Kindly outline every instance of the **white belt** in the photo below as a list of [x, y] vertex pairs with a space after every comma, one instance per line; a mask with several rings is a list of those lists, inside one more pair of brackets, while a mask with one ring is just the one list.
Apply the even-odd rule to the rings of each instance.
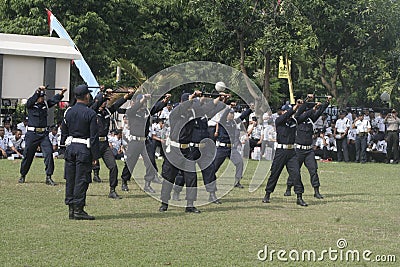
[[192, 147], [200, 148], [204, 148], [206, 144], [204, 143], [190, 143], [188, 144]]
[[295, 146], [297, 149], [301, 149], [306, 150], [312, 149], [312, 146], [307, 146], [303, 145], [295, 144]]
[[70, 136], [66, 139], [65, 144], [67, 146], [68, 146], [72, 143], [75, 143], [84, 144], [88, 147], [86, 148], [90, 148], [90, 138], [85, 139], [81, 138], [75, 138], [71, 136]]
[[183, 144], [170, 140], [169, 143], [169, 145], [174, 147], [179, 148], [185, 149], [190, 147], [192, 145], [188, 144]]
[[232, 147], [232, 144], [228, 143], [224, 143], [217, 141], [216, 144], [217, 146], [222, 147]]
[[142, 137], [131, 135], [129, 135], [128, 140], [130, 141], [134, 140], [135, 141], [146, 141], [146, 137]]
[[32, 127], [28, 126], [27, 129], [29, 131], [42, 132], [46, 131], [46, 128], [40, 128]]
[[287, 149], [293, 149], [295, 148], [294, 144], [277, 144], [276, 148]]

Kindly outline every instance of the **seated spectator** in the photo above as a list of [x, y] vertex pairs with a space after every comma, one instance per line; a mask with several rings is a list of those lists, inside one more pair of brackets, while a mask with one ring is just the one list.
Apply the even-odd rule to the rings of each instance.
[[385, 140], [379, 140], [379, 142], [377, 139], [373, 140], [373, 145], [367, 149], [367, 155], [370, 160], [370, 161], [379, 162], [385, 162], [386, 158], [386, 150], [387, 144]]
[[49, 137], [50, 142], [52, 145], [53, 149], [53, 153], [56, 152], [58, 152], [58, 143], [59, 137], [58, 130], [57, 126], [54, 126], [50, 128]]
[[7, 158], [7, 154], [6, 152], [8, 144], [8, 139], [5, 135], [5, 131], [4, 126], [0, 126], [0, 159], [4, 159]]
[[25, 147], [25, 142], [23, 137], [22, 136], [22, 131], [18, 129], [15, 134], [10, 139], [9, 137], [7, 152], [7, 156], [9, 157], [13, 155], [11, 154], [14, 154], [13, 158], [23, 158], [23, 151]]
[[28, 117], [25, 117], [23, 121], [23, 122], [18, 123], [17, 125], [17, 129], [21, 130], [22, 132], [22, 136], [26, 136], [25, 135], [27, 131], [28, 123]]
[[329, 153], [328, 155], [330, 149], [329, 142], [329, 137], [325, 135], [324, 131], [320, 130], [322, 131], [319, 131], [319, 135], [316, 140], [314, 147], [314, 149], [315, 155], [321, 157], [322, 159], [326, 159], [329, 157]]

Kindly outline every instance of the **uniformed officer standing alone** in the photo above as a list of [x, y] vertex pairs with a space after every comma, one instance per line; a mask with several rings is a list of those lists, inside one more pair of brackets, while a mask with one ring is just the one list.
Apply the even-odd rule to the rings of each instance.
[[73, 90], [77, 101], [76, 104], [65, 112], [64, 119], [62, 123], [61, 146], [67, 145], [65, 153], [65, 170], [64, 174], [66, 181], [66, 185], [65, 204], [69, 206], [69, 219], [82, 220], [94, 220], [95, 218], [89, 215], [83, 210], [86, 203], [86, 194], [91, 178], [92, 165], [95, 165], [100, 156], [99, 149], [99, 141], [97, 120], [95, 111], [87, 107], [90, 100], [90, 93], [86, 85], [79, 85]]
[[18, 181], [20, 183], [24, 183], [26, 175], [29, 170], [38, 147], [40, 146], [44, 156], [45, 169], [46, 173], [46, 184], [54, 186], [55, 182], [51, 178], [54, 171], [53, 148], [48, 137], [47, 117], [49, 108], [57, 104], [63, 97], [67, 89], [63, 88], [61, 92], [57, 94], [51, 99], [45, 100], [45, 93], [46, 87], [41, 85], [37, 91], [27, 100], [26, 107], [28, 111], [28, 121], [27, 132], [25, 136], [25, 144], [24, 157], [21, 163], [20, 172], [21, 176]]

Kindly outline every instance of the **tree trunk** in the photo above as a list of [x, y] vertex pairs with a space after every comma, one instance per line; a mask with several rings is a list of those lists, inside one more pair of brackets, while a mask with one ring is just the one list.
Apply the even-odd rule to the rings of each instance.
[[271, 96], [270, 87], [270, 72], [271, 68], [270, 61], [271, 61], [270, 54], [271, 53], [267, 52], [265, 54], [264, 70], [263, 89], [263, 94], [268, 102]]

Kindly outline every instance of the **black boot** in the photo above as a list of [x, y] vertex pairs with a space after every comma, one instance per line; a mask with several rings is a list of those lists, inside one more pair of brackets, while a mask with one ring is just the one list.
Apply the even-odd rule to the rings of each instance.
[[74, 209], [72, 204], [67, 205], [69, 206], [69, 219], [74, 219]]
[[194, 206], [194, 201], [190, 200], [187, 201], [187, 207], [186, 205], [185, 212], [188, 213], [200, 213], [202, 212], [195, 207]]
[[323, 197], [320, 193], [319, 191], [319, 187], [314, 187], [314, 197], [318, 199], [323, 199]]
[[217, 197], [215, 193], [216, 192], [210, 192], [209, 198], [208, 201], [216, 204], [222, 204], [222, 203]]
[[287, 185], [287, 188], [285, 194], [284, 192], [284, 196], [291, 196], [291, 186], [289, 185]]
[[241, 179], [237, 180], [236, 179], [234, 186], [234, 187], [243, 189], [244, 187], [245, 186], [241, 185], [240, 180]]
[[103, 182], [102, 181], [100, 177], [99, 176], [99, 170], [93, 170], [93, 181], [99, 183]]
[[25, 175], [21, 175], [21, 176], [18, 181], [18, 183], [25, 183]]
[[96, 218], [92, 216], [91, 216], [86, 212], [84, 210], [82, 206], [74, 206], [74, 213], [73, 213], [75, 221], [76, 220], [93, 220]]
[[54, 186], [57, 184], [52, 180], [50, 175], [47, 175], [46, 178], [46, 182], [44, 182], [48, 185]]
[[159, 212], [166, 212], [168, 208], [168, 204], [163, 202], [162, 203], [162, 204], [159, 209]]
[[116, 192], [114, 187], [110, 187], [110, 192], [108, 197], [114, 199], [121, 199], [121, 198]]
[[127, 181], [123, 180], [122, 179], [122, 183], [121, 190], [124, 191], [129, 191], [128, 184], [127, 186]]
[[262, 201], [264, 203], [270, 203], [270, 193], [266, 193]]
[[152, 183], [149, 181], [145, 181], [144, 191], [150, 193], [156, 193], [154, 189], [152, 188], [150, 184]]
[[153, 178], [152, 182], [154, 183], [161, 184], [162, 184], [162, 180], [160, 179], [159, 178], [157, 175]]
[[302, 194], [297, 194], [297, 205], [304, 206], [308, 206], [308, 205], [302, 198]]

